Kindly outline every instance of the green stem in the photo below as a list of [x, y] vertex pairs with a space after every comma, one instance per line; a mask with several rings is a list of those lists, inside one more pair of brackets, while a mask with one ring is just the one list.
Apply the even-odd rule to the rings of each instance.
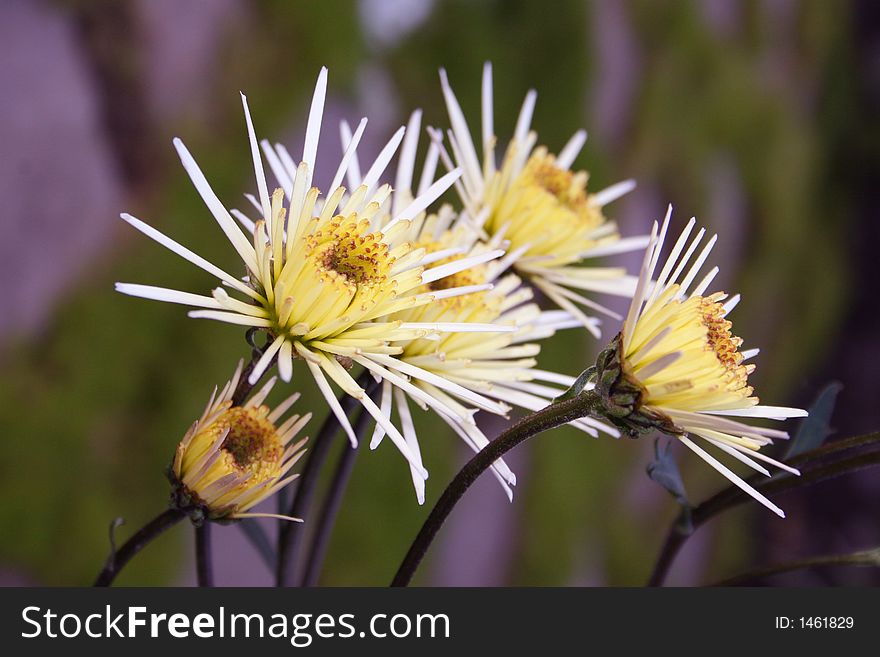
[[[780, 493], [806, 486], [854, 471], [880, 464], [880, 431], [830, 443], [800, 455], [790, 461], [803, 469], [800, 477], [782, 473], [768, 479], [756, 474], [748, 479], [748, 483], [761, 493], [768, 494]], [[722, 512], [751, 500], [750, 496], [736, 486], [731, 486], [720, 491], [691, 510], [691, 520], [690, 531], [680, 515], [673, 523], [668, 532], [659, 556], [648, 582], [648, 586], [661, 586], [665, 580], [670, 568], [681, 548], [694, 531]], [[853, 456], [845, 453], [858, 448], [868, 448]]]
[[213, 576], [211, 542], [211, 521], [206, 519], [201, 525], [195, 528], [196, 559], [197, 573], [197, 582], [199, 587], [214, 587]]
[[583, 392], [572, 398], [554, 403], [525, 417], [503, 432], [473, 457], [459, 472], [445, 490], [427, 518], [405, 557], [392, 581], [391, 586], [398, 587], [407, 586], [441, 527], [462, 496], [480, 475], [505, 454], [521, 443], [541, 433], [595, 413], [602, 405], [600, 398], [594, 391]]
[[366, 410], [362, 408], [353, 428], [359, 441], [358, 447], [344, 445], [329, 488], [317, 519], [301, 585], [308, 587], [315, 586], [318, 582], [332, 531], [358, 454], [367, 442], [365, 434], [372, 418]]
[[168, 529], [184, 519], [186, 515], [178, 509], [169, 508], [151, 521], [137, 532], [120, 548], [112, 554], [94, 582], [95, 587], [105, 587], [110, 586], [123, 567], [138, 553], [151, 542]]
[[[284, 522], [279, 528], [276, 570], [276, 586], [294, 586], [297, 580], [296, 573], [300, 552], [305, 535], [305, 526], [308, 522], [307, 515], [319, 481], [322, 467], [328, 457], [334, 438], [341, 428], [335, 413], [328, 413], [327, 418], [310, 446], [310, 452], [302, 473], [298, 480], [292, 503], [286, 515], [307, 520], [303, 523]], [[344, 393], [339, 400], [343, 413], [347, 416], [358, 403], [357, 399]], [[359, 386], [366, 387], [365, 394], [371, 394], [375, 382], [366, 370], [358, 379]]]
[[716, 587], [723, 586], [740, 586], [773, 575], [805, 569], [824, 566], [857, 566], [880, 567], [880, 547], [870, 550], [860, 551], [848, 554], [823, 556], [804, 559], [757, 569], [722, 580], [711, 585]]

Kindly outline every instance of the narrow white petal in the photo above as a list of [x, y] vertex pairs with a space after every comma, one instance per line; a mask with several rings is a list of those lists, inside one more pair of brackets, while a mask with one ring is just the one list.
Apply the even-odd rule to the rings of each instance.
[[788, 407], [759, 405], [741, 409], [723, 410], [713, 410], [701, 411], [706, 414], [735, 416], [746, 417], [755, 417], [782, 420], [794, 417], [804, 417], [808, 416], [808, 412], [803, 409]]
[[310, 109], [304, 144], [302, 161], [308, 165], [308, 174], [305, 189], [312, 187], [311, 180], [315, 170], [317, 152], [327, 86], [327, 67], [322, 67], [318, 77]]
[[717, 235], [713, 235], [713, 236], [706, 245], [692, 266], [685, 278], [682, 282], [679, 294], [682, 297], [686, 296], [688, 288], [698, 273], [717, 241]]
[[438, 198], [462, 176], [462, 168], [457, 168], [443, 176], [431, 185], [426, 192], [422, 194], [411, 202], [404, 210], [383, 228], [383, 232], [387, 232], [388, 229], [399, 221], [412, 219], [426, 208]]
[[368, 190], [372, 190], [379, 178], [385, 170], [388, 164], [393, 157], [402, 140], [405, 133], [405, 127], [401, 127], [397, 131], [383, 148], [379, 155], [364, 177], [362, 184], [366, 186]]
[[627, 179], [610, 186], [590, 196], [590, 203], [601, 208], [620, 198], [635, 189], [637, 185], [635, 180], [631, 179]]
[[[560, 169], [567, 170], [569, 169], [580, 152], [587, 140], [587, 132], [584, 130], [578, 130], [569, 140], [560, 152], [556, 159], [556, 164]], [[604, 203], [599, 204], [604, 206]]]
[[664, 291], [667, 280], [680, 253], [686, 243], [687, 239], [696, 223], [696, 219], [693, 216], [682, 231], [673, 248], [668, 256], [649, 297], [649, 303], [651, 303]]
[[690, 296], [702, 296], [719, 272], [719, 267], [715, 266], [702, 280], [693, 291]]
[[486, 284], [482, 284], [456, 287], [431, 292], [430, 295], [433, 299], [437, 300], [451, 298], [484, 291], [492, 290], [494, 286], [488, 283]]
[[[356, 166], [356, 179], [358, 185], [360, 177], [359, 167], [357, 167], [356, 149], [367, 125], [368, 119], [362, 118], [353, 136], [349, 132], [347, 140], [344, 140], [345, 146], [345, 150], [337, 171], [329, 188], [327, 193], [332, 194], [342, 183], [343, 177], [347, 174], [354, 173], [349, 170]], [[348, 180], [352, 180], [351, 176]]]
[[649, 244], [645, 251], [638, 281], [623, 327], [624, 349], [628, 348], [629, 344], [635, 324], [640, 312], [642, 300], [649, 279], [648, 270], [653, 251], [656, 247], [657, 223], [654, 222], [651, 233], [649, 237]]
[[278, 364], [279, 374], [282, 380], [286, 382], [290, 382], [292, 378], [293, 363], [292, 360], [292, 346], [291, 341], [287, 340], [282, 343], [279, 351], [278, 360]]
[[203, 173], [186, 147], [179, 138], [174, 138], [173, 142], [183, 165], [199, 194], [223, 231], [248, 268], [252, 271], [258, 271], [255, 253], [250, 241], [243, 233], [220, 200], [213, 191]]
[[756, 356], [760, 353], [760, 348], [752, 348], [754, 349], [743, 350], [741, 353], [743, 357], [743, 361], [750, 359]]
[[482, 171], [472, 137], [462, 110], [449, 83], [445, 69], [440, 68], [441, 85], [450, 121], [457, 143], [461, 150], [462, 164], [474, 178], [474, 183], [482, 179], [481, 172]]
[[[346, 179], [351, 189], [356, 189], [361, 183], [362, 179], [359, 161], [356, 151], [352, 149], [351, 160], [346, 169]], [[350, 127], [347, 121], [343, 120], [340, 123], [340, 137], [343, 148], [347, 151], [353, 139]], [[332, 187], [330, 192], [332, 194]]]
[[741, 478], [685, 436], [679, 436], [679, 439], [694, 452], [726, 478], [745, 492], [782, 518], [786, 518], [784, 512], [767, 498], [756, 490]]
[[491, 61], [484, 63], [481, 92], [482, 130], [484, 165], [490, 175], [496, 171], [493, 143], [494, 138], [493, 83], [493, 78]]
[[410, 464], [410, 468], [413, 484], [416, 492], [418, 503], [423, 506], [425, 499], [425, 480], [421, 475], [419, 468], [423, 468], [419, 445], [414, 425], [405, 394], [398, 388], [394, 389], [395, 402], [403, 430], [403, 435], [410, 450], [412, 451], [416, 465]]
[[248, 382], [254, 386], [271, 364], [275, 356], [285, 341], [285, 336], [278, 336], [266, 349], [255, 365], [251, 373], [248, 378]]
[[[384, 416], [390, 417], [392, 408], [392, 386], [390, 380], [384, 379], [382, 382], [382, 393], [380, 403], [380, 410]], [[386, 434], [384, 429], [381, 424], [377, 422], [374, 429], [369, 445], [371, 450], [376, 449]]]
[[329, 384], [321, 368], [310, 360], [306, 359], [305, 361], [322, 394], [348, 437], [353, 448], [357, 446], [358, 442], [356, 436], [347, 416], [343, 410]]
[[245, 94], [241, 92], [241, 97], [245, 115], [249, 140], [259, 196], [262, 207], [262, 215], [265, 220], [270, 234], [271, 234], [271, 208], [265, 174], [260, 153], [260, 148], [257, 141], [247, 100]]
[[425, 284], [441, 279], [469, 268], [495, 259], [504, 255], [504, 251], [499, 249], [478, 254], [449, 263], [428, 269], [422, 275], [422, 282]]
[[181, 245], [146, 223], [127, 213], [122, 213], [119, 217], [147, 236], [181, 257], [207, 272], [215, 276], [236, 289], [256, 299], [261, 298], [257, 293], [239, 280], [185, 247]]
[[417, 197], [427, 192], [433, 181], [440, 153], [437, 144], [432, 141], [428, 149], [422, 171], [417, 191]]
[[197, 310], [188, 312], [188, 317], [200, 319], [209, 319], [251, 327], [263, 328], [267, 328], [271, 327], [271, 323], [268, 319], [232, 312], [205, 310]]
[[534, 89], [528, 91], [525, 98], [518, 117], [514, 134], [514, 139], [518, 145], [522, 145], [526, 140], [530, 127], [536, 101], [537, 93]]
[[395, 193], [392, 208], [392, 216], [396, 216], [400, 209], [400, 198], [412, 199], [412, 184], [420, 130], [422, 111], [417, 108], [411, 115], [407, 125], [396, 172], [394, 189]]
[[260, 142], [261, 148], [277, 181], [278, 185], [282, 187], [288, 200], [292, 194], [293, 182], [281, 160], [269, 141], [265, 139]]
[[737, 306], [741, 299], [741, 295], [737, 293], [734, 295], [723, 304], [723, 307], [725, 316], [728, 314]]
[[618, 239], [606, 245], [593, 248], [580, 254], [581, 258], [586, 258], [601, 257], [643, 249], [648, 245], [650, 238], [648, 235], [642, 235]]
[[427, 329], [441, 332], [452, 333], [481, 332], [506, 333], [519, 331], [519, 327], [512, 325], [506, 325], [485, 323], [467, 322], [405, 322], [400, 325], [400, 329]]
[[214, 298], [161, 287], [127, 283], [115, 283], [115, 290], [126, 295], [160, 301], [185, 305], [215, 309], [224, 309]]

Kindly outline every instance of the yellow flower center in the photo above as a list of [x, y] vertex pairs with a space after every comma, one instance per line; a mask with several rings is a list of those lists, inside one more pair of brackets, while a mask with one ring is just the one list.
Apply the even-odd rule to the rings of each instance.
[[[230, 407], [228, 400], [218, 410], [216, 415], [190, 439], [178, 446], [179, 476], [186, 487], [214, 512], [224, 513], [234, 510], [230, 506], [238, 506], [243, 495], [268, 481], [276, 479], [280, 475], [284, 446], [274, 424], [268, 420], [269, 407]], [[226, 434], [218, 448], [215, 443]]]
[[739, 367], [743, 359], [742, 354], [738, 351], [743, 342], [741, 338], [731, 335], [732, 323], [724, 318], [724, 308], [718, 301], [713, 301], [709, 298], [701, 298], [701, 306], [702, 322], [707, 330], [706, 340], [709, 346], [714, 352], [720, 364], [724, 366], [725, 370], [738, 376], [743, 373]]
[[[405, 283], [419, 274], [391, 275], [398, 257], [409, 252], [411, 245], [407, 244], [390, 249], [381, 232], [370, 232], [370, 221], [353, 214], [348, 217], [338, 216], [322, 221], [318, 218], [313, 219], [311, 229], [287, 246], [282, 268], [276, 272], [275, 263], [279, 258], [279, 247], [271, 262], [266, 263], [261, 280], [267, 293], [269, 318], [273, 325], [271, 331], [277, 335], [286, 335], [305, 342], [336, 334], [359, 322], [369, 320], [369, 313], [394, 300], [399, 290], [402, 277]], [[264, 272], [272, 269], [272, 277]]]
[[350, 286], [379, 286], [386, 282], [390, 270], [391, 260], [388, 254], [388, 246], [381, 242], [382, 234], [378, 232], [369, 233], [369, 222], [365, 221], [358, 222], [338, 217], [325, 228], [307, 237], [306, 257], [313, 257], [320, 269], [332, 277], [338, 277]]
[[580, 218], [588, 222], [593, 218], [585, 211], [587, 202], [586, 187], [586, 180], [575, 176], [571, 171], [558, 168], [552, 156], [540, 157], [532, 156], [522, 176], [522, 182], [526, 184], [534, 184], [556, 198], [559, 203], [573, 212]]
[[[719, 410], [741, 406], [747, 398], [752, 405], [758, 400], [750, 396], [753, 390], [747, 383], [748, 376], [754, 369], [754, 365], [742, 365], [743, 357], [739, 350], [742, 340], [731, 333], [732, 323], [724, 318], [725, 311], [721, 302], [727, 295], [719, 292], [707, 297], [695, 296], [683, 300], [675, 298], [680, 286], [673, 285], [648, 307], [636, 323], [626, 349], [626, 360], [633, 374], [646, 389], [645, 403], [651, 406], [690, 411], [705, 410]], [[660, 359], [678, 353], [678, 358], [659, 370], [655, 365]]]
[[266, 419], [265, 412], [261, 413], [259, 408], [250, 408], [234, 407], [226, 411], [216, 422], [218, 432], [228, 426], [229, 432], [220, 447], [228, 455], [239, 470], [258, 471], [265, 466], [271, 466], [280, 460], [283, 450], [274, 425]]
[[546, 268], [574, 263], [581, 259], [581, 254], [598, 245], [601, 239], [617, 239], [615, 230], [606, 230], [597, 235], [597, 229], [605, 228], [606, 221], [599, 207], [591, 204], [587, 190], [588, 174], [582, 171], [575, 173], [557, 166], [555, 157], [540, 147], [532, 155], [519, 175], [505, 189], [502, 181], [512, 173], [506, 169], [513, 165], [507, 163], [490, 184], [487, 200], [492, 209], [485, 227], [493, 234], [507, 226], [505, 237], [510, 240], [512, 249], [528, 244], [527, 256], [542, 256], [536, 265]]

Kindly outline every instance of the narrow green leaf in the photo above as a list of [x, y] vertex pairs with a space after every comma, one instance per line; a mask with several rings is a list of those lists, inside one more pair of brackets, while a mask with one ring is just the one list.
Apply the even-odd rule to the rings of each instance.
[[835, 406], [837, 395], [843, 387], [840, 382], [835, 381], [826, 385], [818, 394], [815, 400], [809, 409], [809, 416], [802, 420], [796, 433], [791, 441], [784, 459], [788, 459], [821, 446], [833, 431], [830, 425], [831, 417]]
[[582, 392], [588, 383], [592, 380], [596, 373], [596, 369], [595, 366], [591, 366], [582, 372], [568, 389], [558, 396], [553, 399], [553, 403], [564, 401], [574, 398]]
[[689, 533], [693, 530], [690, 515], [692, 506], [689, 501], [679, 469], [671, 448], [673, 441], [669, 440], [665, 441], [665, 445], [661, 446], [661, 440], [657, 437], [654, 444], [655, 457], [646, 468], [647, 476], [670, 493], [682, 508], [682, 513], [680, 519], [680, 530], [685, 533]]

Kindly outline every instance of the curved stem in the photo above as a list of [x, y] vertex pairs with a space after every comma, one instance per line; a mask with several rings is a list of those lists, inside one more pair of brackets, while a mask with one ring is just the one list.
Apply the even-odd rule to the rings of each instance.
[[201, 525], [195, 528], [196, 561], [198, 586], [203, 587], [214, 587], [213, 578], [211, 542], [211, 521], [205, 520]]
[[[776, 475], [770, 478], [761, 478], [756, 475], [748, 479], [749, 484], [762, 493], [779, 493], [812, 484], [860, 469], [880, 464], [880, 449], [876, 449], [880, 441], [880, 431], [830, 443], [800, 455], [790, 461], [793, 465], [802, 466], [802, 473], [800, 477], [784, 474]], [[648, 582], [648, 586], [661, 586], [667, 577], [670, 568], [681, 548], [694, 531], [720, 513], [751, 500], [749, 496], [733, 485], [720, 491], [691, 510], [691, 525], [689, 529], [682, 521], [682, 515], [677, 518], [669, 530]], [[845, 451], [865, 447], [869, 449], [854, 456], [846, 456]]]
[[459, 472], [445, 490], [427, 518], [405, 557], [391, 583], [395, 587], [407, 586], [438, 532], [457, 503], [475, 480], [497, 460], [519, 444], [538, 434], [591, 414], [600, 407], [601, 401], [596, 393], [589, 391], [578, 394], [573, 398], [554, 403], [525, 417], [503, 432], [473, 457]]
[[[305, 519], [319, 481], [321, 469], [329, 454], [333, 439], [340, 429], [340, 424], [334, 413], [329, 413], [312, 443], [302, 474], [299, 478], [292, 503], [286, 515]], [[276, 586], [293, 586], [296, 579], [295, 571], [299, 560], [299, 555], [305, 532], [304, 523], [284, 523], [279, 528], [277, 553], [276, 578]], [[359, 401], [344, 393], [340, 398], [340, 403], [343, 413], [347, 416]], [[368, 372], [364, 372], [357, 382], [362, 386], [367, 382]], [[371, 394], [371, 387], [365, 394]]]
[[719, 581], [710, 585], [714, 587], [727, 586], [740, 586], [762, 578], [778, 574], [822, 566], [840, 566], [845, 565], [875, 567], [880, 567], [880, 547], [870, 550], [860, 551], [848, 554], [831, 555], [809, 558], [781, 564], [774, 565], [757, 569]]
[[186, 517], [182, 511], [169, 508], [140, 529], [109, 557], [104, 567], [94, 582], [94, 586], [99, 587], [110, 586], [123, 567], [139, 552], [153, 540]]
[[353, 428], [359, 441], [358, 447], [344, 446], [335, 470], [331, 484], [319, 514], [301, 585], [306, 586], [315, 586], [320, 575], [330, 538], [354, 465], [357, 455], [365, 443], [364, 434], [369, 426], [371, 417], [366, 411], [362, 409]]

